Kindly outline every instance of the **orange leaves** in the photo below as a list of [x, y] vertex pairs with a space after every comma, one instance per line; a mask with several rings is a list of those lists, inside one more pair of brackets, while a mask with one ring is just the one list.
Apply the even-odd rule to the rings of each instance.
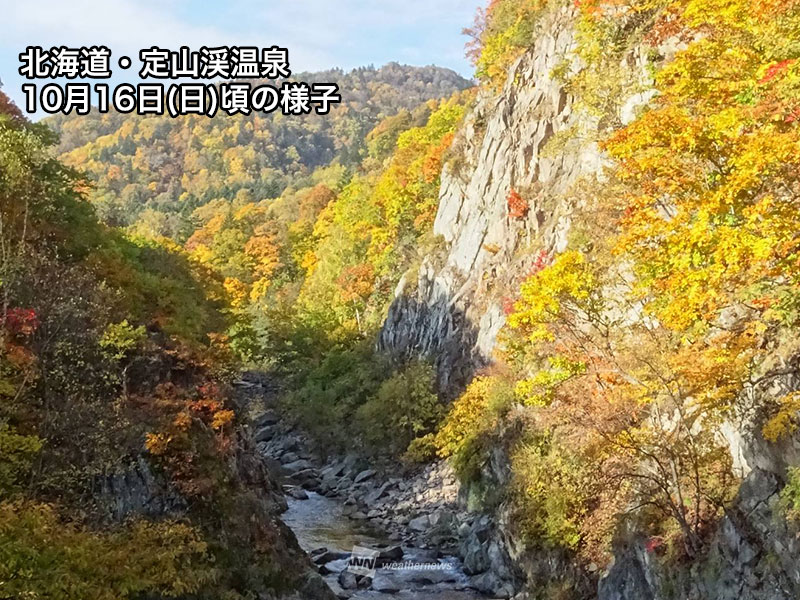
[[330, 188], [323, 184], [318, 184], [301, 197], [299, 205], [299, 221], [313, 224], [313, 223], [326, 206], [336, 199], [336, 194]]
[[246, 243], [244, 247], [244, 253], [254, 261], [254, 273], [259, 278], [269, 278], [280, 266], [280, 250], [276, 236], [269, 232], [258, 232], [258, 234], [250, 238]]
[[159, 430], [146, 433], [145, 448], [169, 472], [177, 486], [187, 495], [206, 495], [213, 487], [216, 474], [205, 469], [232, 451], [234, 438], [232, 428], [235, 418], [235, 412], [228, 407], [225, 396], [216, 383], [210, 381], [191, 389], [184, 389], [171, 384], [158, 385], [155, 398], [150, 401], [161, 424]]
[[513, 189], [511, 189], [507, 197], [507, 205], [509, 217], [516, 219], [522, 219], [526, 217], [529, 211], [529, 204], [518, 192]]
[[423, 180], [427, 183], [434, 183], [440, 177], [442, 166], [442, 157], [445, 152], [451, 145], [455, 134], [451, 132], [442, 137], [441, 142], [429, 149], [423, 160], [422, 171]]
[[342, 299], [346, 302], [364, 301], [372, 294], [373, 290], [375, 275], [375, 271], [374, 266], [368, 263], [362, 263], [351, 267], [345, 268], [337, 280]]

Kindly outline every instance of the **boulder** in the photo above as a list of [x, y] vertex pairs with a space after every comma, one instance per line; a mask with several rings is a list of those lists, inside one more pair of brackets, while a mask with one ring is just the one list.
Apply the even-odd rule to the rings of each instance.
[[377, 472], [373, 469], [367, 469], [358, 473], [353, 480], [355, 484], [357, 484], [372, 478]]
[[255, 420], [254, 425], [254, 429], [259, 429], [270, 426], [274, 426], [280, 422], [280, 418], [278, 414], [273, 411], [267, 411], [262, 415]]
[[266, 426], [258, 429], [254, 437], [254, 441], [257, 443], [266, 442], [272, 439], [275, 432], [275, 428], [271, 426]]
[[364, 498], [364, 502], [368, 505], [372, 505], [376, 503], [385, 494], [392, 484], [390, 482], [386, 482], [378, 488], [366, 494]]
[[509, 582], [503, 580], [493, 573], [489, 572], [473, 577], [470, 581], [470, 585], [482, 593], [490, 595], [494, 598], [503, 599], [511, 598], [515, 592], [513, 585]]
[[286, 494], [297, 500], [308, 500], [308, 495], [305, 490], [300, 487], [294, 486], [288, 486], [285, 490]]
[[328, 586], [320, 575], [311, 571], [305, 577], [299, 589], [300, 593], [302, 597], [317, 600], [337, 600], [336, 596]]
[[402, 559], [404, 555], [404, 552], [401, 546], [395, 545], [380, 549], [378, 558], [384, 561], [396, 561]]
[[285, 470], [291, 473], [295, 473], [309, 469], [313, 469], [313, 465], [307, 460], [300, 459], [290, 462], [284, 462], [283, 467]]
[[338, 582], [341, 587], [346, 590], [352, 590], [358, 588], [358, 582], [356, 574], [352, 572], [347, 570], [343, 570], [338, 577]]
[[312, 554], [312, 559], [315, 564], [320, 565], [326, 564], [331, 562], [348, 558], [351, 554], [345, 552], [330, 550], [323, 548], [323, 552], [316, 555]]
[[422, 515], [412, 519], [408, 523], [408, 527], [412, 530], [418, 532], [422, 532], [427, 531], [430, 526], [430, 515]]

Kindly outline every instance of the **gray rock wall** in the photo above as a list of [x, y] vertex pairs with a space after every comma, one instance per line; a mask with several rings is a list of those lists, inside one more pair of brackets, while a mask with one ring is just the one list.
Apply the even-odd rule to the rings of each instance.
[[[566, 59], [574, 61], [574, 9], [565, 7], [544, 17], [536, 42], [511, 68], [506, 86], [498, 93], [483, 91], [454, 141], [454, 158], [444, 168], [434, 232], [442, 238], [443, 250], [423, 261], [415, 281], [402, 280], [378, 341], [380, 349], [402, 356], [426, 356], [436, 360], [442, 389], [453, 397], [479, 368], [490, 361], [497, 336], [505, 321], [503, 302], [518, 286], [540, 251], [554, 254], [566, 248], [572, 212], [580, 200], [571, 197], [570, 189], [581, 177], [601, 173], [605, 160], [593, 140], [600, 132], [600, 121], [589, 117], [552, 72]], [[637, 532], [620, 532], [614, 565], [605, 573], [587, 572], [570, 563], [567, 556], [530, 552], [515, 538], [502, 505], [496, 514], [472, 521], [470, 529], [462, 532], [462, 553], [468, 566], [500, 572], [504, 581], [528, 581], [528, 589], [519, 597], [538, 598], [543, 590], [531, 588], [531, 581], [572, 580], [578, 597], [607, 600], [787, 600], [800, 598], [799, 536], [787, 523], [778, 502], [787, 466], [800, 464], [800, 443], [790, 440], [781, 445], [769, 444], [761, 436], [757, 407], [767, 398], [799, 387], [796, 375], [792, 374], [770, 384], [777, 389], [754, 388], [746, 391], [730, 420], [721, 429], [738, 474], [744, 478], [738, 497], [711, 538], [708, 555], [685, 566], [667, 568]], [[626, 124], [654, 94], [645, 90], [647, 82], [643, 51], [634, 48], [626, 58], [631, 80], [645, 85], [619, 101], [619, 112], [605, 120]], [[526, 218], [510, 217], [506, 199], [513, 188], [531, 204]], [[551, 154], [545, 147], [559, 135], [558, 151]], [[679, 47], [675, 42], [660, 49], [667, 57]]]
[[[433, 230], [445, 243], [443, 255], [423, 262], [416, 282], [402, 281], [380, 336], [379, 347], [395, 354], [433, 357], [437, 360], [442, 388], [457, 391], [469, 378], [475, 367], [489, 361], [499, 331], [504, 323], [503, 299], [533, 264], [535, 248], [552, 253], [564, 249], [570, 221], [570, 204], [557, 201], [581, 175], [597, 172], [604, 162], [594, 142], [572, 140], [562, 152], [549, 156], [543, 151], [553, 136], [576, 126], [596, 126], [574, 110], [575, 101], [553, 75], [553, 70], [572, 55], [574, 47], [574, 9], [565, 8], [543, 19], [541, 34], [533, 48], [517, 61], [501, 94], [483, 91], [452, 145], [456, 156], [443, 170], [438, 211]], [[530, 203], [530, 212], [522, 219], [508, 215], [507, 197], [513, 188]]]

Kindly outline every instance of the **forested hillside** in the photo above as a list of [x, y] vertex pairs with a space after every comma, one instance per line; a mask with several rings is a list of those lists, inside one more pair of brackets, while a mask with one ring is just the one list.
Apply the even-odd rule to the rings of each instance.
[[[78, 571], [73, 586], [92, 585], [103, 571], [117, 596], [235, 593], [300, 584], [281, 554], [286, 544], [268, 513], [256, 545], [236, 515], [258, 498], [236, 469], [254, 469], [223, 382], [244, 364], [280, 381], [279, 413], [322, 455], [352, 454], [387, 472], [387, 481], [426, 468], [453, 468], [460, 483], [458, 514], [398, 513], [400, 522], [454, 538], [468, 570], [483, 577], [481, 589], [502, 597], [618, 600], [789, 600], [800, 597], [800, 457], [798, 453], [800, 272], [800, 0], [492, 0], [468, 31], [479, 88], [446, 71], [396, 66], [314, 75], [338, 81], [347, 102], [328, 117], [143, 118], [112, 115], [49, 120], [60, 134], [61, 164], [47, 149], [55, 140], [43, 125], [31, 125], [0, 97], [0, 162], [3, 355], [0, 424], [0, 546], [13, 598], [31, 585], [44, 598], [54, 581], [20, 569], [31, 560]], [[109, 519], [100, 479], [140, 463], [160, 474], [179, 508], [158, 521]], [[72, 562], [105, 547], [106, 562]], [[171, 550], [142, 558], [142, 546]], [[119, 572], [121, 556], [133, 565]]]
[[0, 92], [0, 281], [2, 288], [0, 383], [0, 596], [7, 598], [95, 598], [174, 597], [243, 598], [255, 593], [281, 593], [303, 587], [308, 566], [296, 543], [274, 521], [282, 502], [241, 432], [227, 383], [237, 364], [222, 335], [230, 319], [221, 312], [227, 303], [221, 280], [206, 268], [191, 261], [177, 246], [130, 238], [99, 223], [83, 194], [87, 181], [51, 156], [55, 136], [43, 125], [29, 123]]
[[[440, 162], [471, 94], [454, 92], [468, 83], [447, 70], [389, 67], [319, 75], [322, 81], [335, 75], [354, 88], [349, 102], [324, 121], [267, 122], [256, 117], [191, 121], [106, 117], [29, 123], [5, 96], [0, 96], [0, 188], [2, 192], [3, 396], [1, 424], [0, 595], [51, 598], [234, 597], [295, 592], [309, 598], [328, 597], [293, 538], [275, 518], [286, 502], [252, 447], [229, 384], [244, 362], [267, 368], [290, 364], [295, 375], [315, 365], [341, 342], [349, 350], [375, 332], [392, 287], [393, 269], [409, 264], [434, 214]], [[141, 202], [117, 206], [124, 220], [109, 218], [103, 185], [121, 164], [118, 192], [133, 186], [142, 191]], [[209, 166], [198, 175], [214, 186], [152, 207], [165, 188], [202, 189], [186, 170], [185, 156]], [[62, 130], [61, 149], [83, 137], [89, 143], [66, 154], [64, 164], [54, 157], [57, 138], [48, 125]], [[280, 163], [304, 142], [307, 162]], [[254, 151], [253, 130], [278, 141]], [[169, 231], [149, 226], [172, 218], [183, 225]], [[79, 160], [82, 172], [67, 166], [82, 151], [96, 158]], [[377, 300], [367, 307], [376, 280], [382, 281]], [[273, 161], [278, 180], [270, 169], [246, 161]], [[141, 156], [158, 157], [161, 171]], [[312, 277], [316, 262], [331, 264]], [[412, 183], [402, 198], [395, 192]]]
[[445, 97], [472, 84], [450, 70], [434, 67], [407, 67], [394, 63], [378, 68], [362, 68], [347, 72], [334, 70], [296, 75], [304, 82], [337, 83], [344, 100], [327, 115], [312, 114], [301, 118], [281, 115], [219, 115], [212, 119], [194, 116], [175, 120], [167, 116], [149, 118], [115, 113], [102, 114], [94, 112], [85, 117], [56, 115], [47, 122], [60, 136], [58, 148], [66, 164], [79, 167], [90, 175], [94, 186], [89, 195], [102, 222], [116, 226], [136, 225], [142, 233], [184, 240], [193, 231], [192, 211], [215, 200], [243, 199], [253, 201], [276, 198], [288, 187], [298, 188], [311, 184], [314, 170], [334, 163], [344, 169], [354, 169], [365, 155], [365, 136], [380, 120], [404, 110], [411, 110], [428, 100]]

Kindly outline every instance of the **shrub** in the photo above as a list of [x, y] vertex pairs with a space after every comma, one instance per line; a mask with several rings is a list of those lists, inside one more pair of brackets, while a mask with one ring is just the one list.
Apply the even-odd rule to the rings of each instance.
[[297, 386], [283, 398], [282, 403], [285, 409], [296, 418], [303, 429], [308, 432], [316, 444], [324, 451], [352, 448], [353, 440], [352, 422], [354, 412], [376, 394], [388, 368], [380, 357], [375, 355], [370, 345], [363, 343], [347, 348], [339, 347], [331, 349], [320, 362], [301, 371], [296, 378]]
[[516, 219], [522, 219], [527, 216], [530, 208], [528, 202], [516, 191], [512, 189], [507, 196], [507, 204], [509, 217]]
[[4, 597], [57, 598], [66, 600], [92, 598], [99, 600], [115, 600], [156, 596], [163, 597], [184, 597], [196, 594], [215, 581], [218, 575], [208, 554], [206, 544], [195, 530], [186, 525], [172, 522], [150, 523], [139, 520], [110, 533], [95, 533], [60, 521], [52, 507], [27, 503], [2, 503], [0, 507], [0, 588]]
[[506, 379], [498, 376], [479, 376], [472, 381], [465, 392], [455, 401], [437, 434], [435, 440], [438, 453], [441, 457], [452, 458], [454, 467], [461, 480], [473, 480], [485, 461], [487, 444], [498, 424], [500, 419], [514, 400], [513, 384]]
[[134, 327], [129, 324], [127, 318], [119, 323], [113, 324], [109, 324], [106, 328], [99, 342], [102, 349], [113, 359], [120, 360], [139, 346], [146, 337], [146, 332], [144, 326]]
[[425, 463], [430, 461], [435, 458], [437, 449], [435, 440], [435, 436], [432, 432], [420, 437], [416, 438], [412, 440], [403, 456], [404, 460], [411, 463]]
[[796, 522], [800, 521], [800, 468], [796, 467], [789, 467], [787, 474], [787, 482], [780, 494], [782, 508], [783, 508], [788, 519]]
[[374, 396], [357, 410], [357, 422], [369, 447], [373, 450], [388, 450], [393, 453], [400, 453], [406, 450], [414, 439], [432, 432], [438, 424], [444, 412], [443, 407], [434, 391], [435, 374], [433, 368], [427, 363], [416, 361], [399, 370], [382, 384]]
[[588, 489], [590, 472], [578, 457], [556, 443], [550, 434], [540, 434], [525, 442], [521, 443], [512, 457], [513, 495], [517, 522], [525, 539], [532, 543], [576, 549], [581, 541], [581, 523], [586, 511], [587, 502], [591, 496]]
[[470, 45], [470, 54], [476, 64], [476, 76], [498, 87], [504, 82], [508, 68], [524, 49], [531, 44], [534, 38], [535, 28], [543, 9], [547, 3], [543, 0], [492, 0], [486, 10], [479, 10], [474, 27], [464, 31], [473, 39]]

